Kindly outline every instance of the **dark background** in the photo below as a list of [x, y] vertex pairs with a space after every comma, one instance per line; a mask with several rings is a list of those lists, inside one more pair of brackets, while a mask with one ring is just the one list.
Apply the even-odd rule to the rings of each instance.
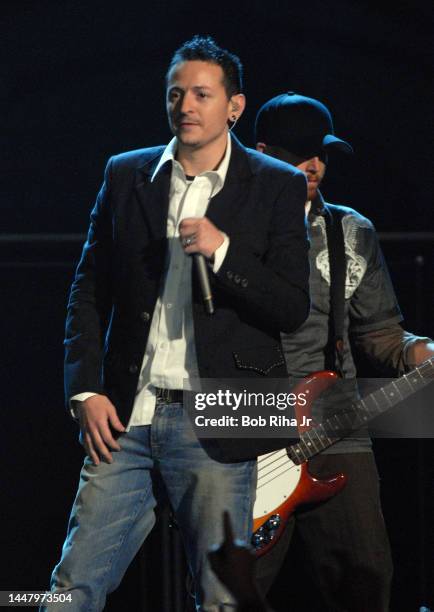
[[[322, 100], [333, 111], [336, 133], [354, 146], [354, 158], [331, 159], [323, 189], [329, 200], [350, 205], [371, 218], [379, 229], [408, 330], [434, 336], [432, 318], [434, 275], [432, 195], [434, 190], [431, 133], [432, 2], [353, 2], [346, 1], [212, 3], [61, 1], [3, 2], [0, 9], [2, 49], [0, 100], [1, 118], [0, 264], [2, 361], [2, 439], [0, 444], [2, 516], [2, 567], [0, 589], [45, 589], [62, 543], [82, 456], [75, 427], [63, 408], [62, 373], [62, 340], [65, 303], [74, 263], [80, 252], [79, 235], [86, 231], [89, 214], [109, 155], [125, 150], [169, 142], [164, 103], [164, 74], [173, 51], [194, 33], [212, 34], [219, 44], [238, 54], [245, 65], [246, 111], [235, 131], [245, 145], [253, 146], [253, 122], [257, 108], [272, 96], [290, 89]], [[384, 512], [388, 523], [396, 567], [392, 610], [406, 612], [424, 604], [434, 606], [432, 591], [432, 441], [382, 440], [376, 446], [382, 481]], [[108, 604], [111, 610], [140, 610], [143, 558], [132, 567], [124, 583]], [[286, 578], [275, 593], [274, 605], [281, 610], [290, 609], [291, 595]]]

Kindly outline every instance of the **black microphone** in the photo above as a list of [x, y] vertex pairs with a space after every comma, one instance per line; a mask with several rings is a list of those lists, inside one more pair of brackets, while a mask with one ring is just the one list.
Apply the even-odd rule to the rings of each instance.
[[209, 279], [207, 264], [204, 255], [200, 253], [193, 253], [197, 273], [201, 290], [204, 303], [205, 312], [210, 315], [214, 313], [214, 308], [212, 294]]

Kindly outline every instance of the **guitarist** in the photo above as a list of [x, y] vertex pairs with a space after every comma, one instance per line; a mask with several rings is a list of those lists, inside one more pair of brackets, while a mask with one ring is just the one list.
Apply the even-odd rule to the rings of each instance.
[[[270, 100], [261, 107], [256, 120], [256, 134], [257, 150], [292, 164], [305, 173], [308, 181], [308, 199], [306, 209], [310, 242], [310, 288], [312, 305], [309, 318], [296, 332], [283, 335], [282, 340], [290, 376], [301, 378], [319, 370], [334, 369], [350, 380], [355, 378], [356, 370], [349, 340], [350, 334], [356, 348], [385, 374], [400, 375], [434, 354], [434, 341], [405, 332], [400, 324], [402, 317], [381, 252], [374, 227], [369, 220], [351, 208], [326, 204], [319, 188], [326, 171], [329, 153], [352, 153], [352, 146], [335, 136], [331, 114], [322, 102], [289, 91]], [[292, 536], [296, 534], [317, 592], [310, 607], [303, 601], [303, 610], [316, 611], [382, 612], [389, 609], [392, 563], [390, 548], [380, 504], [378, 475], [369, 436], [346, 438], [309, 461], [310, 472], [321, 478], [342, 471], [347, 475], [347, 484], [341, 493], [327, 502], [297, 513], [290, 521], [282, 537], [272, 550], [258, 560], [258, 579], [265, 594], [269, 589], [286, 555]], [[332, 234], [327, 232], [327, 214], [342, 226], [344, 256], [345, 262], [342, 272], [342, 296], [337, 309], [341, 311], [341, 321], [336, 321], [336, 312], [332, 313], [330, 282], [330, 251], [334, 248]], [[337, 341], [339, 324], [342, 328], [342, 343]], [[321, 422], [325, 414], [315, 414], [315, 420]], [[297, 610], [295, 602], [290, 600], [291, 610]]]

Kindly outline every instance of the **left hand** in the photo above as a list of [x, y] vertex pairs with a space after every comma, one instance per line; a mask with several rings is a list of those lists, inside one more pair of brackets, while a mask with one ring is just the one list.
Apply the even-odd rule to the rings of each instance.
[[[203, 254], [207, 258], [211, 258], [215, 252], [224, 241], [224, 236], [212, 222], [205, 216], [200, 218], [186, 218], [182, 220], [179, 226], [180, 240], [186, 254], [199, 253]], [[191, 239], [191, 244], [185, 244], [186, 239]]]

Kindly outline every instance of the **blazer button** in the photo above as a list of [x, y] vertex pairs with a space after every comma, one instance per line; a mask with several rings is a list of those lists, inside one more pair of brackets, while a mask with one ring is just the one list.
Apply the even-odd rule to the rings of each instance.
[[229, 270], [226, 273], [226, 277], [230, 280], [232, 280], [233, 276], [233, 272]]
[[149, 313], [145, 311], [144, 311], [140, 314], [140, 318], [141, 318], [143, 322], [148, 322], [150, 319], [151, 318]]
[[131, 374], [133, 374], [137, 373], [138, 369], [138, 366], [135, 364], [131, 364], [128, 369]]
[[240, 284], [241, 280], [241, 278], [237, 273], [234, 277], [234, 283], [239, 284]]
[[241, 281], [241, 286], [244, 288], [248, 286], [248, 280], [244, 278]]

